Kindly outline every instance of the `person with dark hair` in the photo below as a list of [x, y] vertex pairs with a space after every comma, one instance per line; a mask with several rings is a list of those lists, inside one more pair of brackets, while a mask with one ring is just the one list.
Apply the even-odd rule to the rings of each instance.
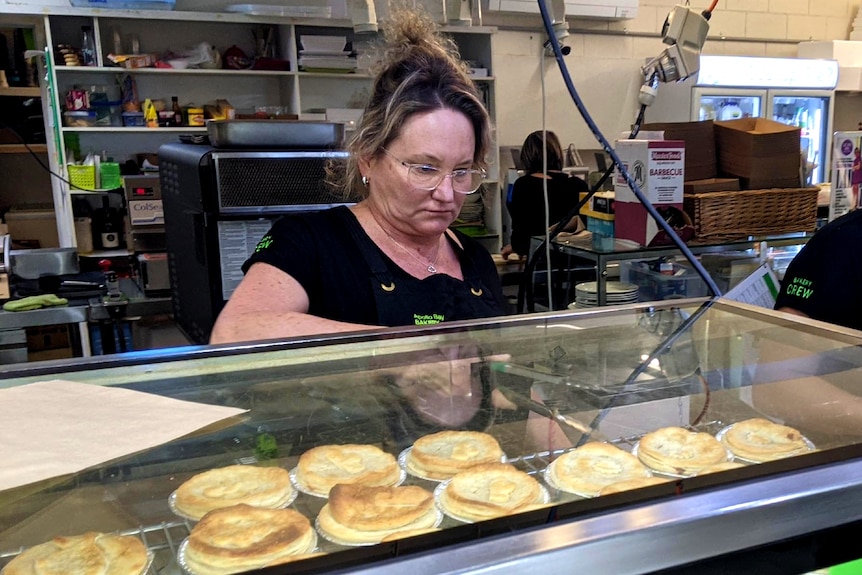
[[[528, 255], [531, 236], [543, 235], [548, 228], [556, 224], [576, 207], [580, 198], [580, 192], [587, 192], [589, 188], [585, 181], [575, 176], [570, 176], [563, 171], [563, 152], [558, 138], [553, 131], [535, 131], [527, 136], [522, 145], [520, 156], [525, 174], [515, 181], [511, 201], [507, 206], [511, 217], [511, 234], [510, 243], [502, 248], [501, 254], [506, 260], [513, 253], [523, 257]], [[545, 191], [547, 189], [547, 210], [546, 212]], [[573, 226], [567, 222], [567, 227]]]
[[216, 321], [210, 343], [234, 342], [361, 330], [382, 326], [425, 325], [447, 321], [504, 315], [505, 306], [499, 276], [489, 253], [476, 241], [449, 227], [458, 215], [467, 195], [477, 192], [486, 176], [487, 156], [492, 144], [489, 114], [452, 41], [442, 36], [431, 18], [421, 11], [402, 9], [393, 11], [384, 32], [385, 48], [368, 103], [347, 148], [351, 154], [344, 167], [330, 170], [330, 180], [348, 197], [362, 197], [357, 204], [286, 216], [275, 223], [243, 266], [245, 276]]

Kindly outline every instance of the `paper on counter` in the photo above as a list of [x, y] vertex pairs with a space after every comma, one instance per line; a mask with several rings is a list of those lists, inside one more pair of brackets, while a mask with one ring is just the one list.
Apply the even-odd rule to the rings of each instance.
[[195, 403], [127, 389], [57, 380], [51, 380], [0, 390], [0, 491], [46, 479], [80, 471], [105, 462], [166, 443], [224, 419], [246, 412], [242, 409]]

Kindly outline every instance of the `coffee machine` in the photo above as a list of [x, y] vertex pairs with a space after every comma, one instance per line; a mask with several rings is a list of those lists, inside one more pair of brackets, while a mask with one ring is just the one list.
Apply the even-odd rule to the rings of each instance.
[[124, 177], [124, 190], [128, 215], [128, 234], [129, 248], [134, 251], [138, 275], [138, 285], [145, 295], [167, 295], [170, 291], [165, 234], [164, 215], [159, 177], [157, 173]]

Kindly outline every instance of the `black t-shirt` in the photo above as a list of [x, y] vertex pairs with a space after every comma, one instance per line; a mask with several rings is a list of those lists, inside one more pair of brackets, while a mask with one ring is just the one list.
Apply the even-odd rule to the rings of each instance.
[[586, 192], [590, 187], [580, 178], [561, 173], [552, 173], [550, 179], [547, 180], [548, 194], [549, 218], [546, 225], [544, 194], [544, 179], [530, 175], [522, 176], [515, 181], [512, 192], [512, 199], [508, 209], [512, 220], [511, 245], [514, 252], [523, 256], [529, 255], [530, 241], [531, 236], [544, 235], [548, 226], [552, 226], [575, 208], [579, 201], [580, 192]]
[[818, 231], [801, 250], [787, 268], [776, 303], [775, 308], [791, 307], [815, 319], [862, 330], [862, 239], [862, 210], [856, 210], [831, 222]]
[[[362, 230], [358, 239], [351, 230], [358, 227], [355, 217], [345, 206], [325, 210], [287, 215], [279, 219], [259, 243], [254, 254], [242, 265], [244, 273], [255, 262], [267, 263], [287, 273], [300, 283], [309, 296], [309, 314], [334, 320], [367, 325], [397, 325], [380, 321], [373, 285], [373, 273], [359, 246], [360, 242], [377, 253], [397, 286], [409, 285], [410, 297], [422, 299], [422, 291], [427, 293], [427, 299], [431, 301], [444, 289], [451, 288], [454, 282], [456, 288], [466, 284], [443, 274], [436, 274], [419, 281], [405, 272], [375, 246]], [[455, 311], [445, 315], [444, 321], [489, 317], [504, 314], [504, 299], [498, 273], [489, 253], [476, 241], [455, 231], [464, 251], [453, 244], [464, 271], [466, 262], [472, 262], [480, 280], [489, 292], [483, 296], [487, 309], [478, 315], [455, 306]]]

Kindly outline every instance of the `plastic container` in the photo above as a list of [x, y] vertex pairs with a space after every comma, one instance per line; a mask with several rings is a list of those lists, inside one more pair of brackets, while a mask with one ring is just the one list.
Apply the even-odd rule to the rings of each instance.
[[100, 165], [100, 187], [103, 189], [117, 189], [123, 186], [119, 163], [113, 162], [102, 162]]
[[67, 111], [63, 113], [64, 125], [68, 127], [92, 127], [97, 125], [98, 116], [96, 111], [92, 110], [78, 110], [74, 111]]
[[91, 104], [91, 110], [96, 113], [95, 125], [100, 126], [123, 126], [122, 115], [122, 110], [120, 102], [110, 102], [101, 104]]
[[620, 266], [620, 281], [637, 285], [639, 289], [639, 301], [653, 301], [677, 298], [702, 297], [708, 295], [708, 290], [705, 283], [693, 268], [673, 262], [673, 274], [669, 275], [651, 269], [649, 261], [621, 261]]
[[123, 126], [128, 127], [144, 127], [145, 125], [144, 115], [143, 112], [122, 112], [122, 120]]
[[95, 173], [95, 166], [91, 165], [81, 165], [69, 164], [67, 167], [68, 178], [75, 188], [86, 190], [93, 190], [96, 188]]
[[614, 221], [595, 218], [587, 215], [586, 220], [587, 229], [592, 233], [592, 244], [593, 248], [599, 251], [606, 252], [614, 250]]
[[77, 7], [113, 9], [129, 9], [152, 10], [175, 10], [175, 0], [70, 0], [72, 6]]

